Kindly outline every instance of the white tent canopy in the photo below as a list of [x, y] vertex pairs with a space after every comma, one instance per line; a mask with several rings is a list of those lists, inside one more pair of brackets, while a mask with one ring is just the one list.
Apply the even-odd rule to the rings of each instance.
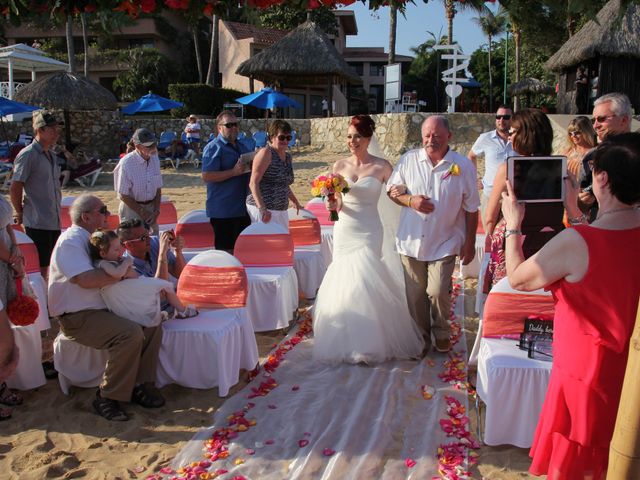
[[8, 69], [8, 98], [12, 100], [15, 92], [13, 74], [14, 70], [31, 71], [32, 81], [36, 79], [36, 72], [68, 71], [69, 65], [65, 63], [46, 56], [42, 51], [24, 44], [16, 44], [0, 48], [0, 66], [6, 66]]

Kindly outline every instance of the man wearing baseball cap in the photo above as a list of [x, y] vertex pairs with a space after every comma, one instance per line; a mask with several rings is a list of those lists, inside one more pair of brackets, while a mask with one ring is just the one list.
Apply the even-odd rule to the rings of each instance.
[[157, 235], [158, 231], [157, 219], [160, 211], [162, 180], [160, 169], [160, 163], [157, 153], [157, 140], [155, 134], [146, 128], [139, 128], [134, 133], [132, 139], [135, 149], [122, 158], [114, 170], [114, 188], [120, 199], [119, 214], [120, 222], [131, 219], [139, 219], [145, 222]]
[[10, 196], [15, 212], [14, 221], [18, 224], [24, 224], [26, 234], [32, 239], [38, 251], [41, 272], [44, 278], [48, 279], [48, 269], [53, 248], [60, 234], [61, 229], [60, 218], [61, 202], [60, 169], [54, 153], [50, 150], [56, 143], [59, 137], [59, 127], [61, 123], [49, 112], [42, 110], [33, 115], [32, 124], [35, 137], [32, 143], [20, 151], [14, 162], [12, 181], [10, 189]]

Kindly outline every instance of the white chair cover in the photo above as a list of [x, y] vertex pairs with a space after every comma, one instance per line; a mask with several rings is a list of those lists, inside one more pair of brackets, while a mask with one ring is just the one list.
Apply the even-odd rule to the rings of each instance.
[[61, 198], [61, 212], [60, 216], [61, 226], [61, 231], [64, 231], [71, 226], [71, 220], [69, 214], [69, 209], [76, 197], [74, 196], [66, 196]]
[[[249, 284], [249, 289], [247, 301], [247, 311], [256, 332], [275, 330], [287, 327], [293, 316], [293, 312], [297, 309], [299, 297], [298, 279], [294, 268], [290, 266], [268, 265], [252, 267], [245, 267]], [[241, 235], [262, 234], [263, 232], [281, 234], [287, 233], [281, 226], [257, 223], [246, 228]]]
[[[299, 288], [303, 296], [308, 299], [314, 299], [318, 289], [325, 275], [328, 264], [325, 257], [322, 252], [321, 244], [316, 245], [309, 245], [295, 246], [294, 251], [294, 266], [299, 284]], [[290, 208], [288, 211], [290, 222], [300, 219], [311, 218], [317, 218], [314, 214], [307, 210], [302, 209], [297, 213], [295, 208]]]
[[461, 265], [460, 271], [460, 275], [462, 279], [471, 278], [478, 278], [480, 272], [481, 264], [484, 254], [485, 238], [485, 234], [476, 234], [475, 249], [475, 256], [472, 262], [466, 265]]
[[[218, 387], [220, 396], [226, 396], [230, 388], [238, 382], [240, 369], [252, 370], [258, 362], [258, 350], [252, 326], [248, 316], [246, 307], [209, 310], [201, 308], [198, 316], [188, 319], [179, 319], [167, 321], [163, 325], [163, 339], [159, 357], [158, 377], [157, 382], [159, 386], [175, 383], [186, 387], [204, 389]], [[228, 253], [220, 251], [207, 251], [194, 256], [185, 268], [212, 269], [231, 267], [241, 267], [239, 261]], [[181, 297], [180, 289], [184, 283], [180, 282], [178, 293]]]
[[18, 364], [16, 370], [10, 378], [6, 379], [7, 386], [20, 390], [27, 390], [36, 388], [45, 384], [46, 380], [42, 366], [42, 346], [39, 326], [35, 323], [28, 326], [18, 326], [12, 325], [16, 345], [18, 346], [20, 353]]
[[65, 395], [68, 395], [71, 386], [76, 386], [84, 388], [97, 387], [101, 382], [108, 356], [107, 350], [99, 350], [86, 346], [80, 344], [67, 338], [62, 332], [59, 332], [53, 344], [54, 353], [53, 357], [55, 366], [58, 373], [58, 379], [61, 389]]
[[[481, 338], [482, 322], [480, 323], [473, 352], [477, 352], [478, 375], [477, 384], [478, 395], [486, 405], [484, 442], [490, 445], [510, 444], [523, 448], [530, 447], [547, 389], [552, 362], [529, 359], [526, 351], [517, 348], [518, 341], [510, 339]], [[489, 294], [498, 293], [508, 293], [551, 296], [542, 289], [531, 292], [523, 292], [512, 289], [506, 276], [492, 288]], [[524, 317], [530, 312], [523, 312]]]

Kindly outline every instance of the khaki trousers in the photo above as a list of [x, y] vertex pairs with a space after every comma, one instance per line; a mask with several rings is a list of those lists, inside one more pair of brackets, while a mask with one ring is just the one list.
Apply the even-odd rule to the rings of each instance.
[[61, 330], [70, 339], [88, 347], [108, 351], [108, 359], [100, 388], [102, 397], [120, 401], [130, 401], [134, 386], [141, 383], [155, 382], [158, 360], [158, 355], [162, 340], [162, 327], [144, 328], [136, 323], [118, 316], [106, 310], [87, 310], [64, 315], [59, 318]]
[[455, 265], [455, 255], [434, 261], [422, 261], [401, 254], [404, 273], [407, 300], [410, 313], [423, 334], [427, 343], [431, 342], [431, 332], [436, 340], [442, 340], [449, 339], [450, 329], [448, 322], [451, 306], [450, 294], [452, 287], [452, 276]]
[[[145, 222], [145, 219], [142, 218], [135, 212], [130, 208], [123, 202], [120, 202], [119, 209], [119, 216], [120, 222], [131, 219], [139, 219]], [[143, 210], [145, 212], [150, 216], [155, 210], [155, 206], [153, 202], [146, 204], [138, 204]], [[159, 235], [159, 226], [157, 222], [157, 216], [156, 221], [152, 224], [148, 226], [154, 235]]]

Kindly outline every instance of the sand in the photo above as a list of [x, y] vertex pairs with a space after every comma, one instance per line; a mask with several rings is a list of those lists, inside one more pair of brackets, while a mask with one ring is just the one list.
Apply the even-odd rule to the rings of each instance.
[[[109, 422], [95, 415], [90, 405], [96, 390], [74, 388], [69, 396], [63, 395], [56, 380], [49, 380], [44, 387], [24, 393], [25, 404], [14, 408], [13, 418], [0, 424], [0, 478], [15, 479], [68, 478], [105, 479], [141, 479], [167, 465], [193, 435], [200, 429], [209, 425], [215, 411], [225, 400], [218, 397], [217, 389], [199, 390], [170, 386], [161, 389], [168, 403], [158, 410], [149, 410], [133, 405], [124, 406], [132, 418], [126, 423]], [[479, 463], [473, 471], [475, 479], [521, 479], [536, 478], [525, 473], [529, 464], [527, 450], [509, 446], [495, 447], [482, 446]], [[198, 170], [189, 165], [176, 172], [172, 169], [163, 169], [164, 193], [174, 201], [179, 216], [193, 209], [204, 208], [205, 189]], [[310, 198], [308, 183], [316, 176], [326, 171], [339, 156], [307, 147], [293, 152], [296, 177], [294, 191], [303, 204]], [[103, 172], [94, 187], [86, 189], [72, 187], [64, 190], [62, 195], [73, 196], [88, 190], [100, 197], [116, 213], [117, 203], [113, 192], [112, 175]], [[475, 292], [475, 281], [466, 281], [465, 327], [469, 343], [474, 337], [479, 322], [472, 309]], [[283, 337], [282, 331], [256, 334], [261, 358]], [[43, 342], [44, 358], [51, 358], [51, 342], [55, 334], [55, 325]], [[469, 414], [475, 431], [476, 410], [472, 408]], [[241, 382], [229, 393], [230, 397], [245, 385]], [[471, 382], [475, 381], [474, 371], [470, 371]]]

